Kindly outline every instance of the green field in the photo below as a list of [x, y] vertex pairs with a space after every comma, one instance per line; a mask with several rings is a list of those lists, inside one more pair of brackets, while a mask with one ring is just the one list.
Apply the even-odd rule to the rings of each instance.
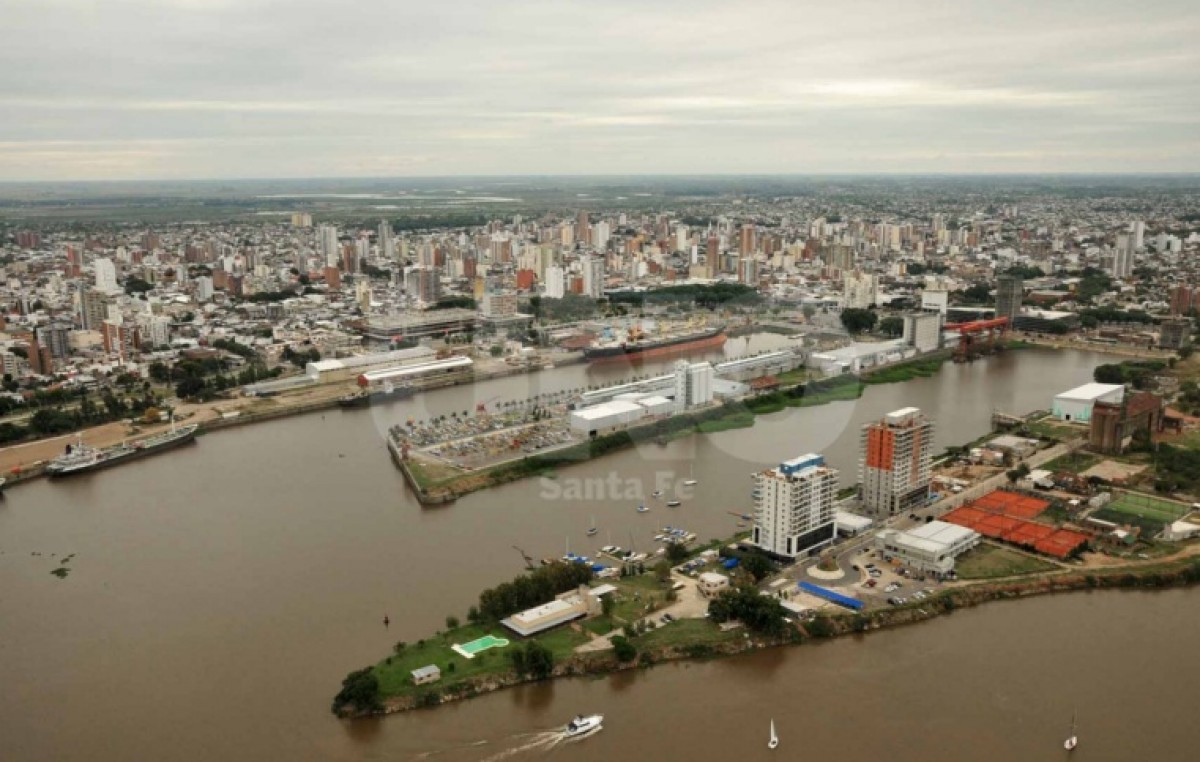
[[717, 625], [706, 619], [683, 619], [657, 627], [638, 637], [634, 643], [640, 648], [651, 648], [704, 645], [711, 646], [745, 637], [745, 630], [721, 631]]
[[1174, 522], [1190, 512], [1190, 508], [1185, 505], [1159, 499], [1139, 493], [1122, 492], [1114, 499], [1094, 514], [1095, 518], [1120, 524], [1128, 524], [1141, 527], [1144, 533], [1156, 533], [1162, 529], [1164, 525]]
[[1052, 571], [1059, 568], [1052, 563], [1032, 557], [1016, 551], [987, 544], [981, 544], [957, 559], [955, 569], [959, 578], [965, 580], [990, 579]]
[[[413, 643], [374, 666], [374, 671], [380, 683], [380, 692], [384, 697], [415, 694], [425, 688], [443, 690], [473, 677], [507, 672], [510, 668], [508, 651], [524, 642], [513, 639], [509, 646], [479, 652], [473, 659], [466, 659], [452, 650], [450, 646], [455, 643], [463, 644], [489, 634], [508, 635], [503, 629], [497, 626], [482, 626], [469, 624], [425, 640], [421, 644]], [[534, 638], [553, 652], [557, 662], [572, 655], [574, 648], [588, 640], [588, 636], [567, 627], [561, 627]], [[442, 674], [441, 680], [430, 686], [413, 686], [410, 671], [431, 664], [438, 665]]]
[[1063, 455], [1044, 464], [1041, 468], [1054, 472], [1065, 471], [1078, 474], [1103, 461], [1101, 457], [1093, 454], [1077, 451]]

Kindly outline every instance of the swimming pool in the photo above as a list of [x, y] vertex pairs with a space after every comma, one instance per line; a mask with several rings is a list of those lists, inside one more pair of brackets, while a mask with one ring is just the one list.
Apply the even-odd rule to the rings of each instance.
[[477, 654], [488, 649], [504, 647], [509, 645], [509, 641], [489, 634], [482, 637], [464, 644], [453, 644], [452, 649], [466, 658], [471, 659]]

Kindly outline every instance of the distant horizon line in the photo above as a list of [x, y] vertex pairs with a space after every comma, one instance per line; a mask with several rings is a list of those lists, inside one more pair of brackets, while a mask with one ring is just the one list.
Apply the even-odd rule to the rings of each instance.
[[0, 186], [18, 185], [168, 183], [276, 182], [347, 181], [429, 181], [520, 179], [726, 179], [906, 178], [1018, 178], [1022, 177], [1119, 178], [1177, 178], [1200, 177], [1200, 170], [1172, 171], [1057, 171], [1048, 171], [977, 172], [935, 171], [882, 171], [778, 172], [725, 173], [721, 172], [693, 173], [562, 173], [517, 173], [424, 175], [340, 175], [235, 177], [127, 178], [105, 179], [0, 179]]

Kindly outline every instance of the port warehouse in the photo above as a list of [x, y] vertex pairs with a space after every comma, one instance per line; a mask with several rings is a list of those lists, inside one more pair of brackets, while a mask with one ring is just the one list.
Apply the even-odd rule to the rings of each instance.
[[380, 385], [387, 382], [416, 381], [450, 373], [469, 370], [474, 362], [469, 358], [457, 356], [443, 359], [433, 359], [437, 355], [428, 347], [416, 347], [392, 352], [366, 354], [307, 363], [305, 375], [262, 382], [245, 386], [241, 391], [248, 396], [265, 396], [316, 385], [356, 379], [360, 386]]
[[445, 359], [369, 371], [358, 376], [357, 382], [360, 387], [370, 388], [390, 383], [418, 380], [472, 369], [473, 361], [467, 357], [452, 357]]
[[571, 429], [578, 432], [600, 431], [631, 424], [647, 417], [672, 414], [676, 407], [673, 400], [660, 395], [633, 393], [626, 393], [611, 401], [570, 412], [569, 421]]
[[[804, 362], [804, 353], [792, 350], [781, 350], [719, 363], [713, 367], [714, 375], [721, 378], [714, 378], [714, 393], [718, 396], [734, 396], [747, 390], [735, 381], [725, 380], [730, 377], [739, 378], [746, 374], [757, 375], [782, 372], [796, 368]], [[629, 393], [674, 394], [676, 374], [671, 373], [641, 380], [583, 392], [580, 396], [581, 406], [589, 406], [611, 401]]]
[[459, 308], [432, 310], [420, 314], [377, 317], [352, 323], [351, 327], [358, 331], [363, 337], [371, 341], [388, 342], [399, 339], [416, 339], [426, 337], [440, 336], [474, 330], [479, 320], [479, 316], [475, 311]]
[[1061, 393], [1053, 397], [1052, 414], [1061, 420], [1088, 423], [1091, 419], [1093, 410], [1096, 403], [1120, 404], [1124, 397], [1125, 388], [1123, 384], [1107, 384], [1092, 382]]

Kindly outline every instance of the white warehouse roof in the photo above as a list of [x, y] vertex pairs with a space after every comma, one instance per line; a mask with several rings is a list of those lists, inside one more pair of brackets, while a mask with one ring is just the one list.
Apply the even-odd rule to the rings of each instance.
[[1093, 401], [1102, 399], [1111, 395], [1115, 396], [1116, 401], [1122, 400], [1124, 393], [1124, 386], [1120, 384], [1107, 384], [1091, 382], [1058, 394], [1056, 398], [1072, 400]]

